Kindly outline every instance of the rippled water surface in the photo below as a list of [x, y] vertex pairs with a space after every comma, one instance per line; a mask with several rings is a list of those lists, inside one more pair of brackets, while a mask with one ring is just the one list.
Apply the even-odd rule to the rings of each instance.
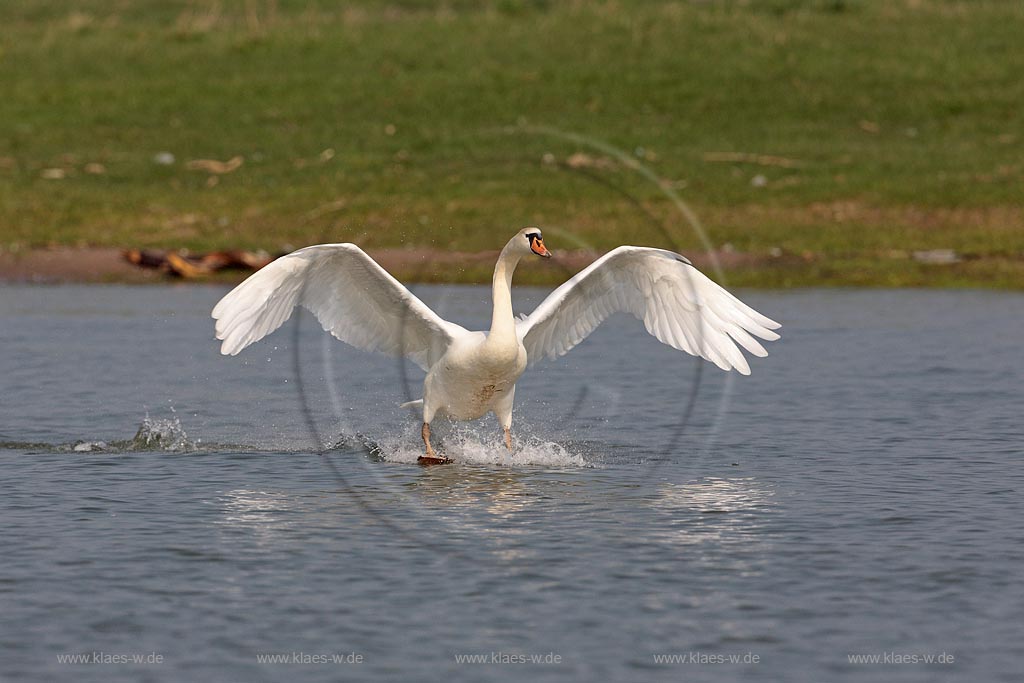
[[[1024, 331], [1024, 297], [1013, 293], [829, 291], [742, 294], [751, 304], [784, 324], [783, 336], [747, 378], [731, 376], [656, 343], [633, 318], [614, 318], [566, 358], [529, 370], [517, 386], [516, 453], [506, 455], [494, 420], [436, 430], [455, 466], [418, 468], [418, 420], [396, 405], [418, 395], [419, 369], [349, 349], [323, 334], [307, 316], [233, 359], [219, 356], [208, 313], [223, 288], [7, 287], [0, 289], [0, 625], [0, 679], [41, 681], [230, 680], [687, 680], [842, 681], [1019, 680], [1024, 629], [1024, 435], [1020, 341]], [[490, 317], [486, 289], [419, 288], [424, 299], [455, 321], [482, 328]], [[528, 311], [544, 292], [518, 291], [518, 307]], [[160, 663], [119, 663], [110, 657], [160, 656]], [[880, 664], [851, 664], [850, 655], [879, 656]], [[96, 656], [99, 662], [66, 664], [67, 655]], [[260, 662], [284, 654], [289, 663]]]

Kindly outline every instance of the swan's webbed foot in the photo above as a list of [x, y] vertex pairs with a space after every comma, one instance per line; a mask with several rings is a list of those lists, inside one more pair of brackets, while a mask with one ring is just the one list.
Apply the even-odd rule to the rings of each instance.
[[426, 447], [426, 455], [418, 457], [417, 462], [422, 465], [430, 465], [447, 464], [454, 461], [446, 457], [438, 455], [434, 450], [430, 442], [430, 430], [429, 423], [424, 422], [422, 427], [421, 434]]
[[504, 442], [507, 450], [511, 452], [513, 450], [511, 432], [509, 427], [503, 428], [504, 434]]
[[449, 458], [442, 456], [430, 455], [418, 456], [417, 463], [424, 466], [447, 464], [455, 462]]

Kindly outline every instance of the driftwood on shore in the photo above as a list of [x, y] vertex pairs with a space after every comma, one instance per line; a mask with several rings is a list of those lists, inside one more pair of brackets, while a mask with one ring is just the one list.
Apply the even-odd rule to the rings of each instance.
[[210, 252], [203, 254], [193, 254], [183, 251], [133, 249], [124, 250], [123, 255], [128, 262], [140, 267], [160, 270], [181, 278], [192, 279], [206, 276], [221, 270], [245, 270], [256, 271], [275, 259], [264, 251], [255, 252], [242, 250], [231, 250]]
[[[199, 281], [206, 275], [238, 273], [241, 277], [272, 261], [272, 255], [246, 251], [228, 251], [197, 254], [172, 250], [97, 247], [79, 248], [55, 246], [21, 251], [0, 250], [0, 282], [102, 282], [143, 283], [167, 277]], [[417, 247], [387, 248], [373, 248], [369, 254], [379, 264], [404, 282], [489, 282], [497, 251], [467, 252], [435, 247]], [[710, 268], [717, 264], [727, 270], [773, 267], [799, 268], [820, 260], [813, 253], [792, 254], [779, 249], [767, 254], [744, 253], [729, 248], [714, 252], [688, 251], [684, 254], [700, 268]], [[537, 267], [530, 275], [530, 281], [539, 284], [559, 284], [600, 256], [602, 252], [590, 250], [558, 250], [552, 263]], [[893, 251], [878, 255], [888, 259], [911, 259], [933, 263], [942, 260], [936, 255], [912, 255], [904, 251]], [[957, 254], [965, 262], [978, 260], [970, 254]], [[287, 248], [274, 256], [280, 256], [291, 250]]]

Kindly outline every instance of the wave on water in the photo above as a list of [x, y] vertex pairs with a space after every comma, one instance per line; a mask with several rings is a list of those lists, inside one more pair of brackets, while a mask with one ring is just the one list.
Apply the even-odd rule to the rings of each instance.
[[131, 439], [109, 440], [77, 440], [70, 443], [55, 444], [34, 442], [0, 442], [0, 448], [38, 452], [71, 453], [107, 453], [162, 452], [185, 453], [199, 451], [201, 447], [201, 439], [191, 440], [177, 415], [169, 418], [153, 418], [147, 413], [137, 428], [136, 433]]
[[[589, 448], [579, 443], [561, 444], [537, 436], [522, 428], [516, 431], [511, 453], [505, 448], [500, 432], [480, 425], [461, 424], [437, 425], [432, 440], [437, 451], [452, 459], [455, 464], [504, 467], [535, 466], [558, 468], [596, 467]], [[309, 447], [293, 443], [256, 446], [250, 445], [213, 443], [190, 437], [176, 414], [165, 418], [152, 417], [147, 412], [131, 439], [107, 440], [84, 440], [55, 444], [0, 441], [0, 449], [22, 450], [37, 453], [98, 453], [121, 454], [145, 452], [182, 453], [239, 452], [244, 453], [283, 452], [310, 453]], [[371, 436], [344, 432], [325, 448], [329, 451], [360, 451], [371, 460], [377, 462], [416, 464], [423, 450], [418, 424]]]
[[[581, 453], [574, 452], [563, 445], [528, 434], [516, 435], [513, 441], [513, 449], [510, 453], [504, 445], [500, 434], [494, 434], [493, 430], [479, 431], [472, 425], [454, 425], [441, 436], [436, 433], [431, 440], [438, 452], [451, 459], [457, 464], [503, 466], [594, 467]], [[331, 449], [362, 449], [373, 459], [384, 462], [415, 464], [423, 449], [418, 427], [403, 430], [399, 433], [372, 438], [362, 434], [351, 436], [341, 435]]]
[[197, 451], [200, 440], [194, 441], [190, 440], [178, 417], [166, 418], [151, 418], [147, 413], [130, 443], [131, 450], [152, 450], [178, 452]]

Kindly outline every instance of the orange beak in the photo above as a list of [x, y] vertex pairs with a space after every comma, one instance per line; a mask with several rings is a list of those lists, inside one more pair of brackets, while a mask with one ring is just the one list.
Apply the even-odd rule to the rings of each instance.
[[545, 247], [543, 240], [538, 238], [531, 241], [531, 248], [533, 252], [543, 257], [548, 258], [552, 257], [552, 253]]

